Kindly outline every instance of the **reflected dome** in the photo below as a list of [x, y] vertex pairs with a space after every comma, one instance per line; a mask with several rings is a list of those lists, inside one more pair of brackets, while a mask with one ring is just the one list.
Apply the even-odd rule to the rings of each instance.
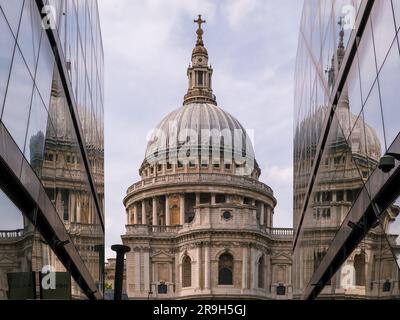
[[[362, 119], [362, 115], [357, 116], [352, 113], [349, 107], [349, 101], [346, 93], [339, 102], [330, 131], [330, 135], [328, 139], [328, 143], [333, 144], [339, 144], [346, 141], [350, 148], [353, 155], [358, 155], [363, 157], [367, 156], [368, 158], [378, 162], [382, 154], [380, 140], [374, 128]], [[299, 157], [306, 145], [315, 151], [317, 147], [322, 131], [326, 115], [328, 111], [328, 107], [320, 107], [315, 112], [313, 116], [302, 121], [295, 134], [295, 155]]]

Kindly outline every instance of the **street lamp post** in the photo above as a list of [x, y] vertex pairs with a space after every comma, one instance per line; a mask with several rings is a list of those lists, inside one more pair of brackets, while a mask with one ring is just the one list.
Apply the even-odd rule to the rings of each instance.
[[124, 267], [124, 259], [125, 253], [130, 252], [130, 248], [128, 246], [122, 245], [114, 245], [110, 248], [116, 252], [116, 260], [114, 290], [114, 300], [122, 300], [123, 281]]

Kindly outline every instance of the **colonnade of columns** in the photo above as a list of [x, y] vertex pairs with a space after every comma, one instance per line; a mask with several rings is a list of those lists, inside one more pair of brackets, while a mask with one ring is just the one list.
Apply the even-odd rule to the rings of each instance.
[[[159, 197], [152, 197], [152, 213], [151, 211], [152, 221], [151, 225], [156, 226], [160, 226], [159, 215], [161, 214], [165, 214], [165, 218], [164, 222], [165, 226], [176, 225], [176, 221], [172, 221], [171, 216], [171, 209], [170, 196], [165, 194], [165, 202], [164, 211], [160, 210]], [[147, 205], [148, 199], [147, 199], [134, 203], [129, 210], [127, 219], [129, 225], [139, 225], [137, 224], [145, 225], [149, 224], [147, 213]], [[272, 228], [272, 208], [268, 205], [260, 201], [260, 211], [259, 222], [261, 226], [265, 226], [268, 228]], [[179, 194], [179, 224], [182, 225], [186, 222], [185, 219], [186, 206], [185, 199], [185, 194]], [[211, 205], [217, 205], [217, 194], [213, 192], [210, 196], [210, 201]], [[201, 193], [195, 193], [195, 207], [201, 204]], [[249, 205], [256, 206], [256, 199], [251, 199]], [[141, 218], [141, 222], [139, 224], [139, 214]]]

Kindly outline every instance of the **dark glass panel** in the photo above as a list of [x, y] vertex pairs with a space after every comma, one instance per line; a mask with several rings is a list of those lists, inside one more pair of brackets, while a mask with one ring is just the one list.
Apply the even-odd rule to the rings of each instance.
[[4, 107], [2, 121], [5, 125], [20, 149], [23, 151], [27, 129], [30, 108], [33, 89], [33, 81], [18, 49], [16, 50], [13, 63]]
[[0, 6], [4, 13], [12, 31], [16, 37], [21, 16], [22, 8], [24, 1], [25, 0], [0, 0]]
[[3, 15], [0, 10], [0, 49], [1, 47], [0, 54], [0, 119], [2, 111], [4, 99], [7, 87], [7, 83], [11, 66], [13, 56], [14, 46], [15, 41], [13, 37], [5, 19]]
[[43, 34], [41, 42], [39, 55], [38, 66], [35, 79], [35, 82], [41, 97], [44, 103], [46, 108], [49, 108], [50, 98], [52, 85], [54, 65], [54, 56], [49, 43], [45, 34]]
[[38, 8], [35, 1], [25, 1], [17, 41], [23, 56], [33, 77], [35, 73], [40, 42], [41, 26], [41, 20], [39, 15]]
[[32, 100], [32, 106], [30, 112], [29, 123], [24, 153], [27, 160], [31, 165], [34, 169], [40, 178], [41, 173], [41, 169], [43, 164], [45, 147], [46, 133], [49, 117], [46, 108], [45, 108], [37, 90], [35, 88]]
[[383, 114], [385, 129], [385, 134], [387, 146], [389, 147], [397, 136], [399, 132], [399, 124], [398, 120], [400, 107], [400, 91], [398, 87], [400, 82], [400, 59], [397, 41], [394, 41], [387, 57], [378, 76], [379, 80], [380, 94], [382, 105]]

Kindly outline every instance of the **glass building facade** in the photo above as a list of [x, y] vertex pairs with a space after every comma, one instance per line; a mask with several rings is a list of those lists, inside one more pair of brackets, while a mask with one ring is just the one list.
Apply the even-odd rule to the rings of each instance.
[[57, 298], [98, 299], [103, 298], [104, 276], [104, 168], [103, 117], [104, 112], [103, 93], [103, 52], [97, 0], [0, 0], [0, 299], [53, 299]]
[[[319, 1], [305, 0], [300, 29], [295, 76], [294, 167], [294, 222], [295, 232], [293, 266], [294, 297], [305, 299], [321, 298], [340, 299], [400, 299], [400, 294], [400, 180], [398, 156], [400, 152], [400, 104], [400, 39], [398, 34], [400, 26], [400, 1], [323, 0]], [[385, 161], [388, 165], [380, 167]]]

